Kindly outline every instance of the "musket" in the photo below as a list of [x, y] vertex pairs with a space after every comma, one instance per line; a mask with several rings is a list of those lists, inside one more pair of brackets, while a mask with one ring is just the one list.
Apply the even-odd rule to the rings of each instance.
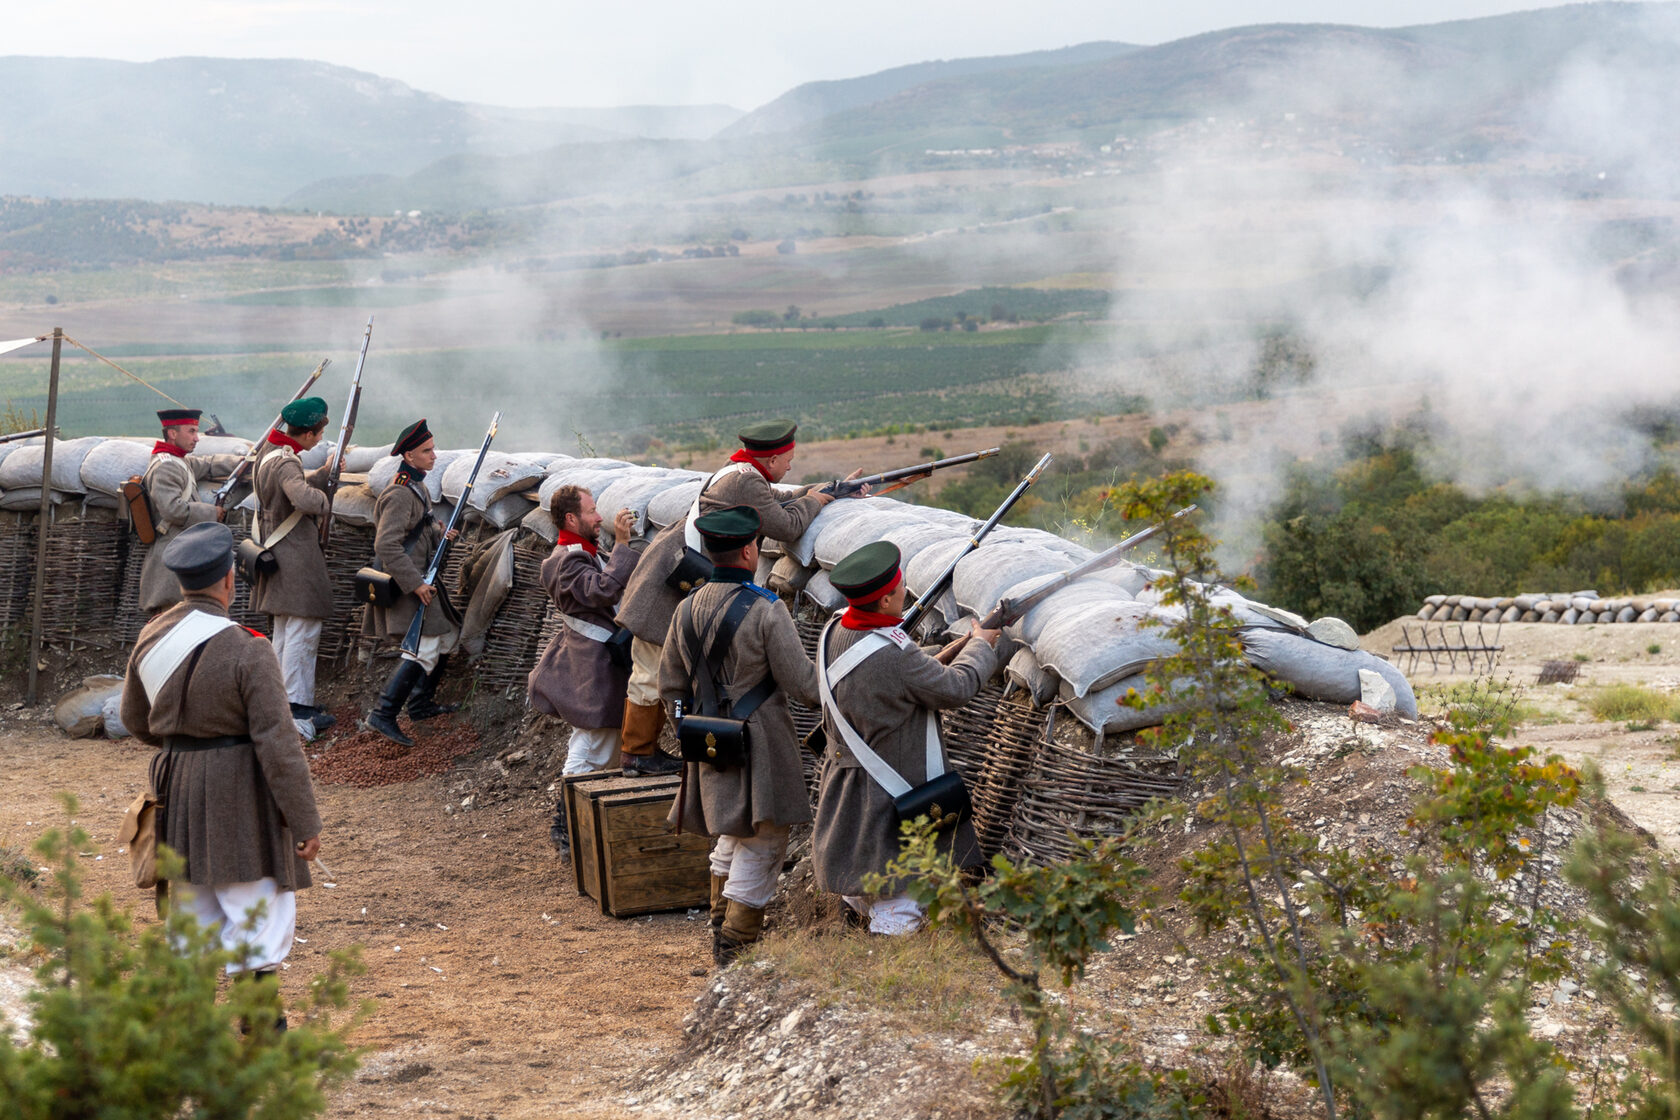
[[936, 471], [975, 462], [998, 455], [1002, 448], [994, 447], [987, 449], [887, 471], [850, 480], [836, 480], [824, 487], [824, 492], [834, 493], [838, 496], [847, 496], [866, 485], [873, 487], [890, 483], [883, 489], [873, 491], [873, 497], [885, 494], [927, 477]]
[[[214, 506], [223, 509], [232, 491], [251, 470], [263, 444], [270, 433], [277, 430], [282, 421], [282, 415], [278, 414], [274, 421], [257, 441], [253, 443], [249, 451], [214, 494]], [[330, 359], [323, 359], [290, 400], [295, 401], [304, 396], [313, 386], [330, 363]]]
[[370, 314], [364, 334], [364, 338], [354, 373], [346, 407], [342, 417], [338, 440], [329, 462], [324, 489], [328, 502], [328, 510], [319, 522], [319, 540], [324, 550], [329, 541], [332, 521], [332, 504], [340, 482], [344, 458], [355, 426], [359, 405], [362, 375], [370, 342], [373, 318]]
[[47, 431], [44, 427], [0, 435], [0, 443], [4, 443], [41, 436]]
[[943, 571], [914, 602], [905, 613], [899, 625], [908, 634], [952, 582], [954, 571], [960, 561], [979, 547], [981, 542], [1033, 484], [1052, 460], [1051, 453], [1045, 453], [983, 525], [976, 531], [961, 552], [953, 558]]
[[[978, 623], [982, 629], [997, 630], [1016, 622], [1035, 606], [1086, 576], [1115, 565], [1126, 552], [1154, 537], [1173, 521], [1197, 511], [1198, 507], [1192, 504], [1176, 512], [1166, 521], [1149, 527], [1123, 540], [1075, 567], [1054, 577], [1041, 586], [1022, 596], [1004, 599]], [[963, 635], [940, 650], [936, 658], [946, 664], [965, 646], [971, 635]]]
[[[435, 594], [444, 594], [437, 584], [451, 543], [450, 534], [457, 529], [476, 480], [498, 428], [502, 413], [498, 410], [493, 416], [470, 475], [445, 527], [444, 537], [440, 542], [424, 575], [423, 583], [432, 586]], [[402, 650], [418, 655], [427, 603], [420, 603], [401, 644]]]

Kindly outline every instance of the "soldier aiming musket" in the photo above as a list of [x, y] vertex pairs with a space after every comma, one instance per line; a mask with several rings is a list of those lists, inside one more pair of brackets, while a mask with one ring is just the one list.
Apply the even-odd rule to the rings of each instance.
[[867, 487], [873, 496], [880, 496], [930, 476], [937, 471], [975, 462], [998, 455], [1002, 448], [991, 448], [861, 477], [835, 481], [824, 487], [824, 492], [849, 498]]

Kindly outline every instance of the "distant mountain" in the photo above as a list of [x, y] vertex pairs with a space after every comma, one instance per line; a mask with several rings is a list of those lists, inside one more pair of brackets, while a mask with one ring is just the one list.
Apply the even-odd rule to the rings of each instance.
[[453, 154], [533, 152], [560, 144], [647, 136], [692, 138], [709, 135], [741, 115], [729, 107], [586, 109], [509, 109], [456, 102], [368, 73], [311, 61], [180, 58], [147, 63], [11, 56], [0, 62], [0, 194], [82, 197], [168, 199], [241, 204], [272, 204], [317, 179], [350, 175], [405, 175]]
[[852, 79], [805, 83], [737, 120], [718, 134], [724, 139], [790, 131], [814, 123], [832, 115], [880, 102], [903, 91], [932, 83], [1001, 71], [1037, 68], [1063, 68], [1115, 58], [1144, 48], [1117, 42], [1092, 42], [1070, 47], [1011, 55], [928, 62], [903, 66]]

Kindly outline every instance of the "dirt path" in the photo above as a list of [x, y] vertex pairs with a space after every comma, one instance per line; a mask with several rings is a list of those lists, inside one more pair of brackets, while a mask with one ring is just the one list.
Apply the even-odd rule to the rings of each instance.
[[[283, 983], [288, 999], [300, 993], [305, 979], [325, 967], [328, 952], [360, 943], [369, 972], [352, 984], [355, 997], [377, 1000], [378, 1009], [355, 1038], [367, 1051], [357, 1080], [337, 1095], [329, 1114], [609, 1118], [625, 1113], [621, 1077], [679, 1044], [681, 1024], [710, 968], [709, 942], [697, 916], [677, 914], [617, 922], [574, 891], [570, 869], [555, 858], [546, 838], [547, 824], [526, 803], [445, 814], [446, 774], [367, 791], [319, 784], [325, 826], [322, 854], [338, 885], [307, 890], [300, 900], [297, 944]], [[129, 742], [72, 739], [20, 712], [0, 723], [0, 844], [24, 846], [59, 817], [54, 794], [71, 791], [81, 800], [80, 820], [105, 858], [88, 858], [89, 893], [109, 891], [145, 918], [151, 909], [125, 880], [127, 858], [117, 854], [113, 835], [126, 805], [143, 784], [148, 751]]]

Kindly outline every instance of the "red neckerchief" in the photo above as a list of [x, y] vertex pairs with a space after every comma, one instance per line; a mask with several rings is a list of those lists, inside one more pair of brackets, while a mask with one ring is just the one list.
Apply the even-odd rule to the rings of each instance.
[[854, 606], [850, 606], [841, 614], [841, 624], [845, 629], [857, 631], [896, 627], [902, 622], [901, 616], [870, 611]]
[[582, 547], [585, 551], [593, 557], [598, 555], [598, 547], [595, 542], [567, 530], [562, 529], [558, 531], [557, 546], [577, 545]]
[[277, 429], [273, 429], [268, 433], [267, 440], [270, 444], [289, 449], [295, 453], [302, 452], [301, 445], [294, 439], [282, 433]]
[[731, 456], [729, 461], [739, 463], [748, 463], [769, 482], [774, 481], [764, 467], [755, 456], [760, 455], [769, 456], [780, 452], [764, 453], [756, 453], [743, 448], [734, 452]]
[[152, 455], [166, 454], [184, 458], [188, 453], [173, 444], [165, 441], [160, 440], [155, 442], [152, 451]]

